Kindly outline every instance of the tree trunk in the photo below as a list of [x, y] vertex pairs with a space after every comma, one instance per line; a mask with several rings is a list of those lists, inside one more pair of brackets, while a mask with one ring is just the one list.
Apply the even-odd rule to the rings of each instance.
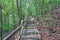
[[2, 16], [2, 5], [0, 3], [0, 17], [1, 29], [1, 40], [2, 40], [2, 29], [3, 25]]
[[[21, 16], [21, 9], [19, 7], [19, 0], [16, 0], [17, 9], [18, 11], [19, 21], [19, 25], [20, 25], [22, 17]], [[21, 2], [20, 5], [21, 7]], [[21, 1], [22, 0], [20, 0], [20, 1]]]

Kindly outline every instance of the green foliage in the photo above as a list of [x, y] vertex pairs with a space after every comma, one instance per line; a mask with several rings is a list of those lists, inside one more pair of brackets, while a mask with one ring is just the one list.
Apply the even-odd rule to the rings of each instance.
[[19, 20], [17, 12], [16, 0], [1, 0], [2, 8], [2, 17], [3, 25], [2, 23], [3, 27], [2, 27], [4, 31], [11, 31], [11, 29], [19, 23]]
[[[50, 10], [56, 7], [56, 5], [60, 5], [60, 0], [18, 0], [18, 7], [19, 7], [19, 10], [17, 10], [17, 3], [16, 3], [16, 0], [0, 0], [0, 4], [2, 4], [2, 17], [3, 19], [2, 20], [3, 20], [3, 30], [10, 31], [11, 29], [13, 29], [14, 26], [16, 26], [17, 24], [19, 24], [20, 20], [19, 16], [21, 16], [23, 18], [24, 17], [24, 18], [28, 18], [31, 14], [34, 15], [35, 17], [39, 18], [40, 21], [46, 20], [44, 19], [45, 18], [45, 15], [44, 14], [45, 12], [49, 12]], [[51, 17], [50, 13], [48, 13], [49, 18], [53, 18]], [[20, 13], [20, 15], [18, 14], [18, 11], [21, 11], [19, 12]], [[22, 16], [21, 16], [22, 15]]]

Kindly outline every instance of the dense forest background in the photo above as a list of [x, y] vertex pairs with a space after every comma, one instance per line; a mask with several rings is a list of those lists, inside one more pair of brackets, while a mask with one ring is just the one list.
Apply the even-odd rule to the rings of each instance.
[[[46, 26], [50, 26], [48, 25], [53, 26], [54, 24], [54, 20], [53, 15], [50, 14], [50, 11], [56, 8], [56, 6], [60, 5], [60, 0], [0, 0], [0, 30], [4, 31], [3, 32], [6, 31], [4, 32], [9, 32], [15, 27], [19, 25], [20, 25], [21, 20], [23, 20], [29, 18], [30, 15], [32, 15], [37, 18], [38, 18], [38, 21], [39, 19], [42, 23], [44, 20], [48, 20], [49, 18], [50, 22], [46, 22]], [[0, 33], [1, 33], [1, 32], [0, 32]]]

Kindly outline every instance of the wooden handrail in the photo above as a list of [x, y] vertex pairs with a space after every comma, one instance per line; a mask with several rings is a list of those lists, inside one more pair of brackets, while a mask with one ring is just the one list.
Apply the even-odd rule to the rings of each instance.
[[7, 36], [2, 40], [6, 40], [18, 30], [22, 27], [24, 21], [22, 19], [21, 22], [20, 26], [19, 26], [14, 30]]

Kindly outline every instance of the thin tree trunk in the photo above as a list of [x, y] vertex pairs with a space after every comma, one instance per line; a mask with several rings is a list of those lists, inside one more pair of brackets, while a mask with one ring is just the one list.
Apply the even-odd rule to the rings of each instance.
[[2, 29], [3, 25], [2, 16], [2, 5], [0, 3], [0, 16], [1, 28], [1, 40], [2, 40]]
[[12, 0], [12, 9], [13, 13], [12, 11], [13, 19], [14, 26], [16, 26], [15, 23], [15, 18], [14, 7], [14, 0]]
[[[16, 0], [17, 9], [19, 18], [19, 26], [21, 22], [21, 14], [20, 13], [21, 11], [19, 7], [19, 0]], [[21, 1], [22, 0], [20, 0], [20, 1]]]

